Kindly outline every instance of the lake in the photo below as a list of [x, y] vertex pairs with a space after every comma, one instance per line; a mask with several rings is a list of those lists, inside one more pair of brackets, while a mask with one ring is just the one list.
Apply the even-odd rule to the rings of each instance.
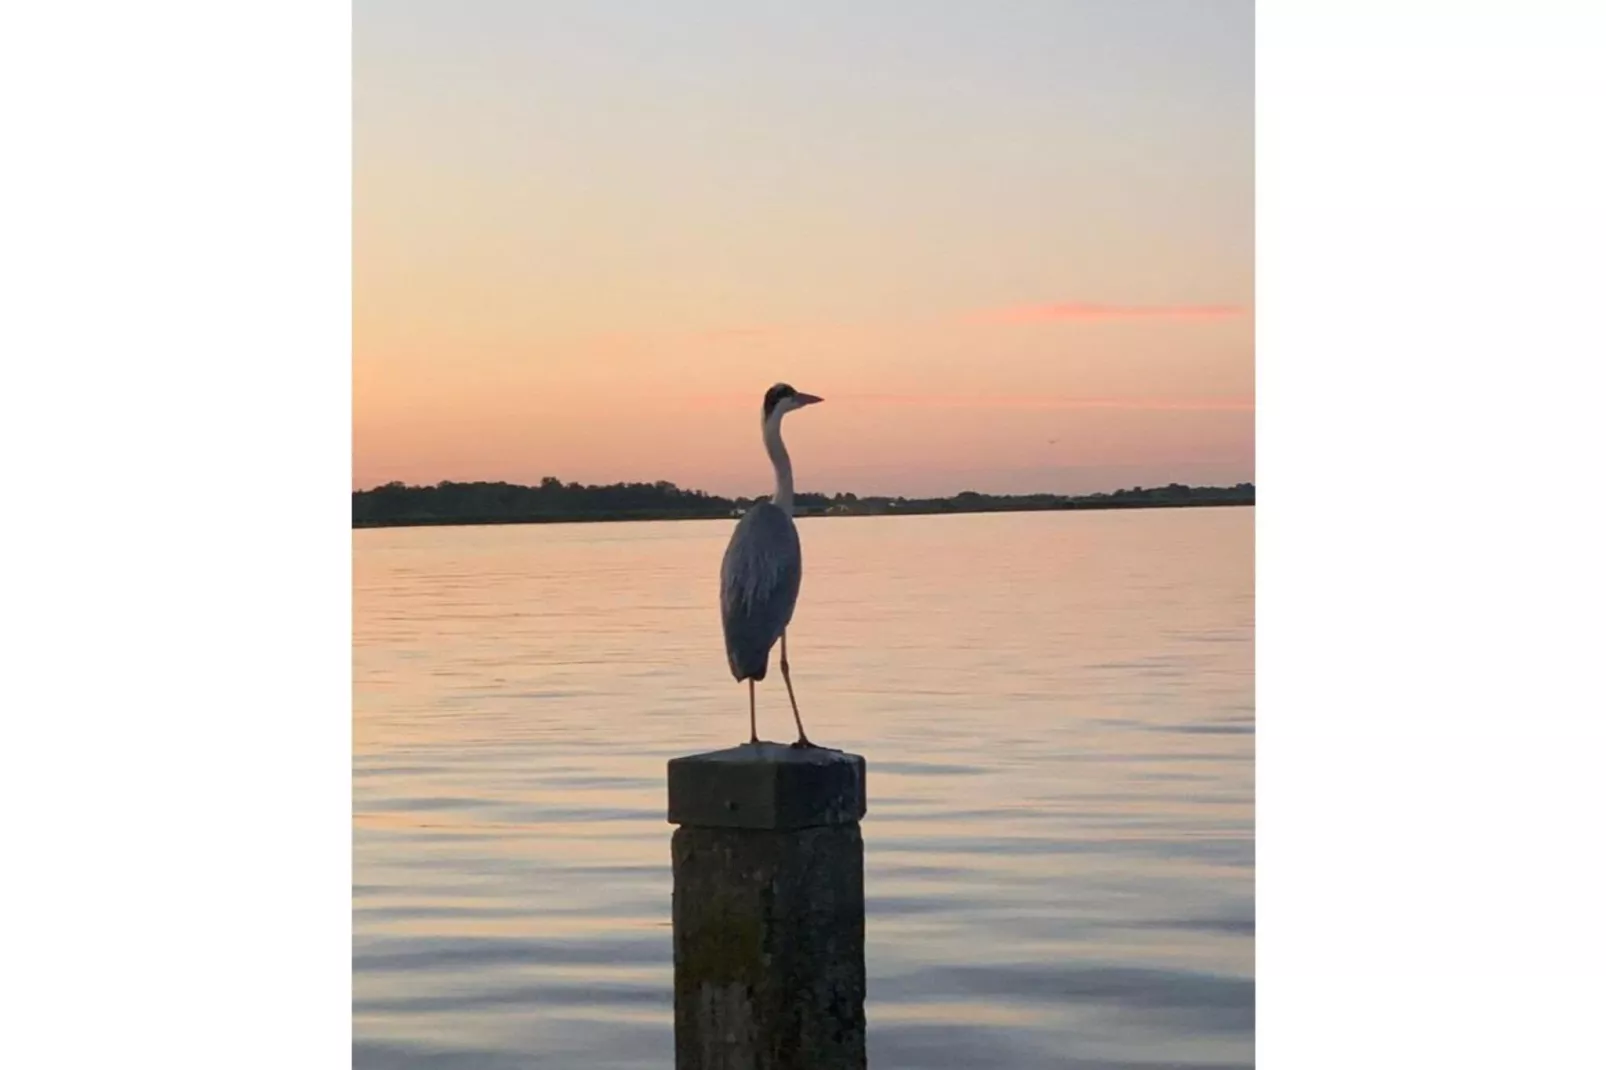
[[[1250, 1067], [1254, 1028], [1253, 507], [801, 519], [805, 580], [787, 642], [801, 711], [811, 739], [867, 757], [870, 811], [864, 821], [869, 1062], [873, 1068]], [[354, 1061], [357, 1068], [664, 1068], [673, 1067], [667, 759], [745, 742], [748, 700], [725, 666], [716, 591], [720, 560], [733, 520], [360, 530], [354, 532]], [[758, 693], [760, 736], [790, 742], [796, 732], [774, 662]]]

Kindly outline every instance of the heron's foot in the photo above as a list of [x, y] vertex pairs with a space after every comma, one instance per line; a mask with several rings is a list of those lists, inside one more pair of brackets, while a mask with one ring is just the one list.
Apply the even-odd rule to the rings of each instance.
[[816, 745], [811, 742], [805, 735], [800, 735], [799, 739], [789, 745], [794, 749], [819, 749]]

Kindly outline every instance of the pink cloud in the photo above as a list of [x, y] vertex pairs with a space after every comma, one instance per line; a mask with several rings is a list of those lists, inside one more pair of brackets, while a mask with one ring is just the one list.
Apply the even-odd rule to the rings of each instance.
[[838, 400], [863, 404], [926, 407], [992, 409], [1071, 410], [1104, 409], [1138, 411], [1255, 411], [1253, 398], [1088, 398], [1042, 395], [862, 395], [840, 395]]
[[1196, 321], [1238, 318], [1247, 314], [1246, 306], [1215, 304], [1191, 305], [1127, 305], [1081, 302], [1064, 302], [1021, 306], [984, 311], [971, 316], [972, 322], [1030, 324], [1035, 323], [1129, 320], [1183, 320]]
[[709, 329], [695, 332], [695, 336], [703, 339], [752, 341], [770, 338], [777, 333], [777, 328], [759, 327], [732, 327], [726, 328]]
[[[826, 392], [826, 402], [860, 406], [1063, 411], [1100, 409], [1134, 411], [1252, 412], [1255, 407], [1253, 398], [1086, 398], [1046, 395], [971, 395], [845, 394]], [[702, 394], [687, 398], [692, 406], [700, 408], [751, 407], [756, 404], [755, 399], [747, 394]]]

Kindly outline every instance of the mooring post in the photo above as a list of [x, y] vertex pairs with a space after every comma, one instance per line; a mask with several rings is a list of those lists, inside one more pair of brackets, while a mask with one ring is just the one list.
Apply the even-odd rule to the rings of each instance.
[[862, 1070], [866, 1067], [863, 848], [859, 822], [866, 812], [865, 761], [861, 756], [825, 749], [758, 743], [670, 760], [668, 770], [668, 819], [678, 827], [672, 836], [676, 1070]]

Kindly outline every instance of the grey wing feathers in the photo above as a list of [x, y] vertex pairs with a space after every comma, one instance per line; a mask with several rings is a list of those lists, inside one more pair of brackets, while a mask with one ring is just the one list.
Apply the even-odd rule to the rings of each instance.
[[742, 517], [734, 531], [723, 560], [721, 574], [721, 607], [728, 661], [736, 680], [765, 679], [769, 651], [791, 620], [801, 583], [801, 547], [792, 517], [770, 502], [759, 502]]

